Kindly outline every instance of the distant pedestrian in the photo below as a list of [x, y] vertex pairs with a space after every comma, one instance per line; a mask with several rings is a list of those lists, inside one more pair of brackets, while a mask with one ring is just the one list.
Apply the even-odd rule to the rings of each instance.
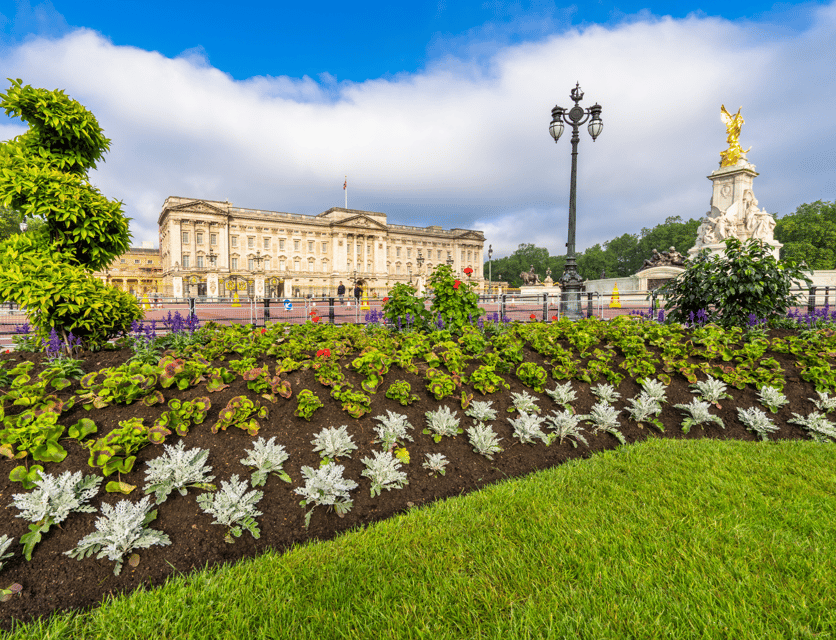
[[357, 305], [359, 305], [360, 300], [362, 292], [362, 290], [358, 282], [355, 284], [354, 293], [354, 297]]
[[344, 305], [344, 297], [346, 289], [345, 286], [341, 280], [337, 289], [337, 293], [339, 298], [340, 305]]

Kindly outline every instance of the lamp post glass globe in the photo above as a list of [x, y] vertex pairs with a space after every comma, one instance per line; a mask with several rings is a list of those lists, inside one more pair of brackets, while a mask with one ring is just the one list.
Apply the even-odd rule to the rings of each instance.
[[26, 232], [28, 228], [28, 224], [24, 221], [20, 223], [20, 228], [21, 232], [25, 233]]

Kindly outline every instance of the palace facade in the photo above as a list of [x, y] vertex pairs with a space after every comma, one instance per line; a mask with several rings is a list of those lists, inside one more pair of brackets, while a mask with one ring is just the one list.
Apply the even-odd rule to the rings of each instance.
[[341, 280], [346, 287], [346, 295], [350, 297], [353, 283], [357, 281], [372, 295], [384, 295], [394, 284], [414, 281], [440, 264], [450, 264], [454, 272], [463, 276], [463, 269], [471, 266], [476, 287], [482, 285], [484, 234], [480, 231], [456, 228], [445, 230], [438, 226], [418, 227], [388, 224], [384, 213], [334, 207], [316, 216], [240, 208], [228, 202], [176, 197], [168, 197], [158, 218], [163, 289], [161, 293], [177, 296], [230, 297], [235, 294], [262, 297], [334, 296]]
[[145, 295], [163, 291], [162, 272], [160, 260], [160, 251], [152, 246], [152, 242], [146, 242], [140, 247], [131, 247], [127, 252], [116, 258], [108, 268], [93, 274], [105, 283], [140, 297]]

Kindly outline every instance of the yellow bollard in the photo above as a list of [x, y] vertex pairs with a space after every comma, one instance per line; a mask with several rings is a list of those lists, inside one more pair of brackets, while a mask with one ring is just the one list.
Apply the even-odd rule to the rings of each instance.
[[615, 284], [611, 297], [610, 301], [609, 308], [621, 308], [620, 300], [620, 296], [617, 284]]

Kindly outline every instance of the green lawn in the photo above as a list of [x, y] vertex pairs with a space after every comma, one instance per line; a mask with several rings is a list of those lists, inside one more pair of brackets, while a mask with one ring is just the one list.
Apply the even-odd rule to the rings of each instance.
[[836, 446], [806, 442], [751, 443], [735, 441], [653, 439], [432, 505], [325, 543], [306, 545], [281, 556], [271, 554], [227, 568], [174, 579], [164, 588], [120, 598], [88, 615], [55, 617], [46, 624], [25, 626], [10, 638], [214, 639], [283, 638], [629, 638], [836, 638]]

